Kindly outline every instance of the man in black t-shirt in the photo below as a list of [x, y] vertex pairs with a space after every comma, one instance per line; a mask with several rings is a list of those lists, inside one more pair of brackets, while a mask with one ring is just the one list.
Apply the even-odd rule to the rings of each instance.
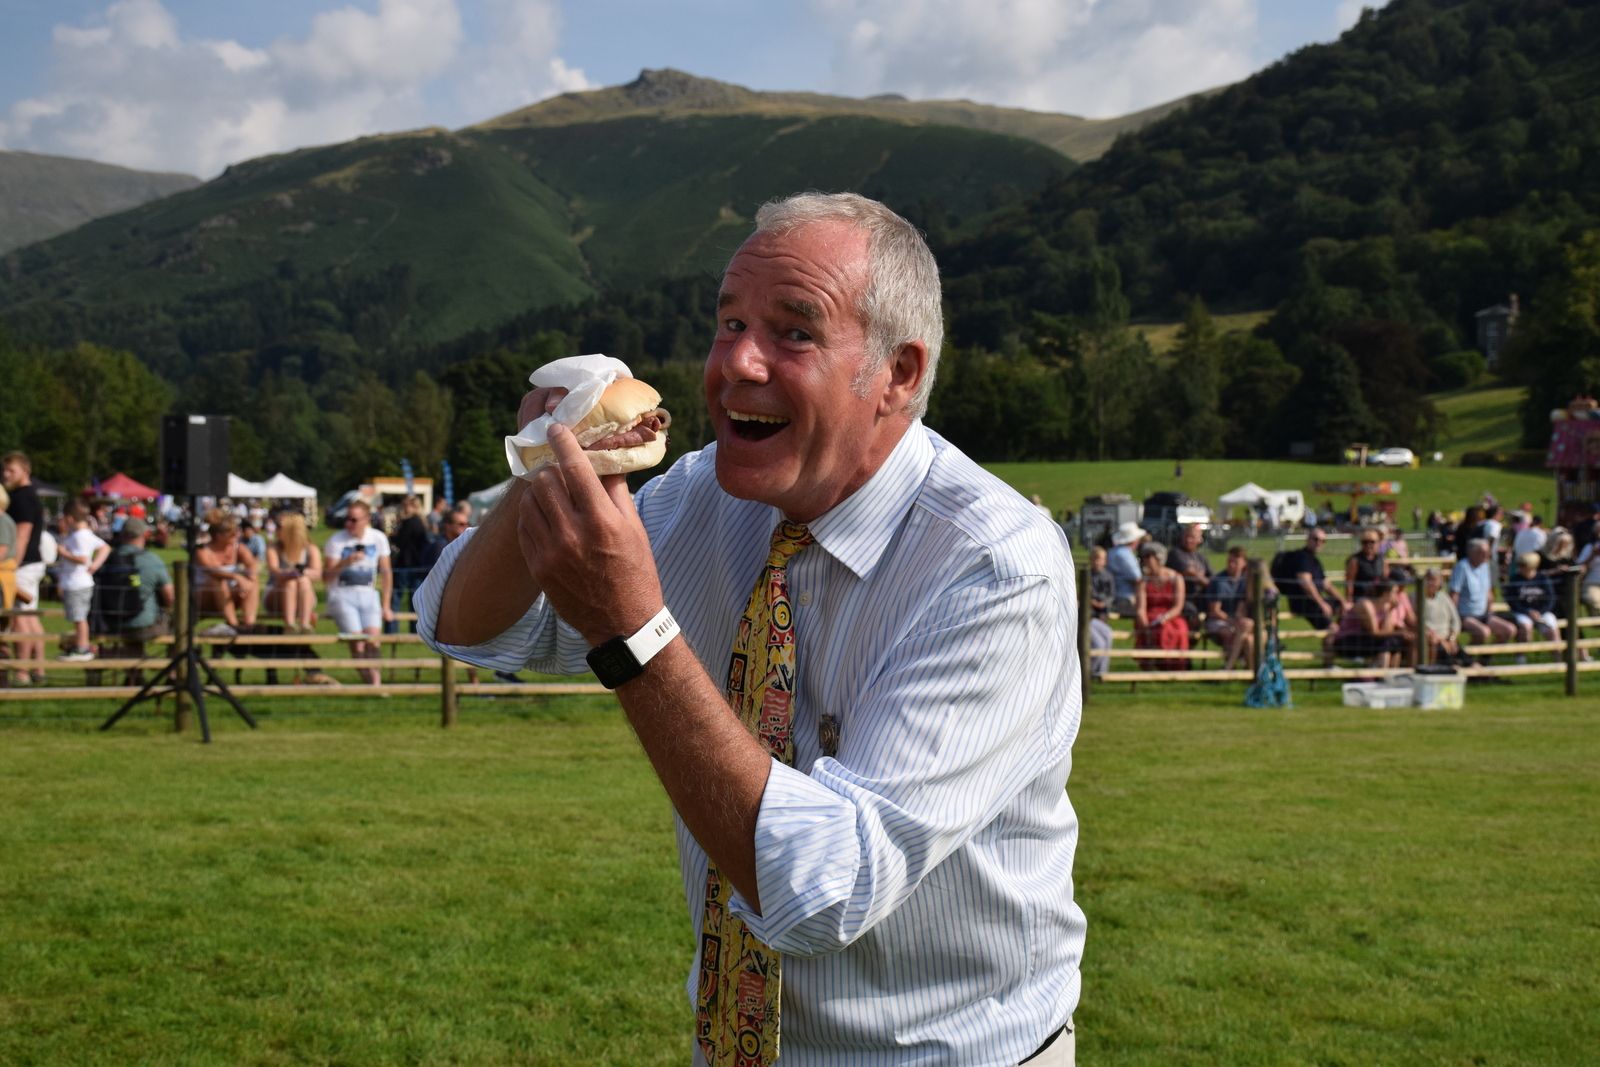
[[[12, 618], [12, 635], [40, 635], [39, 639], [14, 639], [16, 661], [25, 667], [28, 661], [44, 661], [43, 629], [38, 615], [39, 591], [45, 568], [40, 552], [41, 537], [44, 531], [44, 515], [36, 487], [31, 483], [31, 460], [21, 451], [11, 451], [0, 457], [0, 477], [11, 496], [7, 512], [16, 525], [19, 566], [16, 575], [17, 609], [26, 612]], [[12, 685], [25, 685], [32, 681], [42, 682], [45, 678], [41, 669], [28, 673], [26, 669], [13, 671]]]
[[1305, 619], [1317, 630], [1328, 630], [1336, 614], [1347, 608], [1348, 604], [1337, 590], [1326, 578], [1318, 553], [1326, 540], [1326, 536], [1319, 527], [1308, 532], [1304, 549], [1288, 553], [1275, 563], [1273, 577], [1293, 613]]

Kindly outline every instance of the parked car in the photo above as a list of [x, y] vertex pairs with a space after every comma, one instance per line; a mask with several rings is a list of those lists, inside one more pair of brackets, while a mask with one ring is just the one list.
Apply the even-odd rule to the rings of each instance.
[[1141, 526], [1157, 540], [1169, 546], [1176, 543], [1181, 526], [1196, 524], [1209, 529], [1213, 520], [1211, 509], [1201, 501], [1191, 499], [1179, 492], [1162, 491], [1153, 494], [1144, 501]]
[[1375, 466], [1400, 467], [1413, 467], [1416, 463], [1414, 454], [1411, 449], [1400, 447], [1389, 447], [1369, 455], [1368, 464]]

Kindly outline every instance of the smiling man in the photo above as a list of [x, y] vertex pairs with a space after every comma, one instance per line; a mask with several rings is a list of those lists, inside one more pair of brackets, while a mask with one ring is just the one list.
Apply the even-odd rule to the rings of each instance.
[[[1071, 897], [1077, 820], [1064, 790], [1081, 709], [1073, 571], [1060, 527], [921, 423], [943, 335], [937, 267], [917, 231], [881, 204], [852, 195], [807, 194], [766, 205], [725, 272], [704, 383], [716, 444], [684, 457], [631, 498], [621, 477], [596, 477], [569, 432], [550, 433], [558, 461], [514, 489], [480, 527], [450, 546], [418, 595], [419, 630], [432, 646], [495, 670], [594, 671], [614, 689], [675, 809], [685, 898], [697, 952], [687, 987], [695, 1063], [812, 1065], [1072, 1063], [1085, 919]], [[538, 389], [524, 399], [517, 425], [553, 407], [560, 396]]]

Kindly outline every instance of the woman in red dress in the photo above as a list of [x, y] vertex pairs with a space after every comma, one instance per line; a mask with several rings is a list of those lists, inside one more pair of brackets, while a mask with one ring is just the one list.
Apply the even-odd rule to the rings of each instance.
[[[1141, 649], [1176, 650], [1188, 651], [1189, 646], [1188, 625], [1182, 616], [1185, 594], [1183, 577], [1165, 565], [1167, 552], [1164, 546], [1156, 542], [1147, 542], [1138, 550], [1142, 577], [1137, 587], [1135, 621], [1135, 647]], [[1139, 664], [1142, 669], [1187, 670], [1189, 665], [1187, 658], [1140, 658]]]

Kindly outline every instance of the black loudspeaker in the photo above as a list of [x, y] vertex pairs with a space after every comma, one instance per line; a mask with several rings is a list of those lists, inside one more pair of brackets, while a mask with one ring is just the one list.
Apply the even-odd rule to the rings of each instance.
[[169, 415], [162, 417], [161, 492], [177, 497], [200, 496], [226, 497], [228, 491], [229, 457], [229, 416]]

